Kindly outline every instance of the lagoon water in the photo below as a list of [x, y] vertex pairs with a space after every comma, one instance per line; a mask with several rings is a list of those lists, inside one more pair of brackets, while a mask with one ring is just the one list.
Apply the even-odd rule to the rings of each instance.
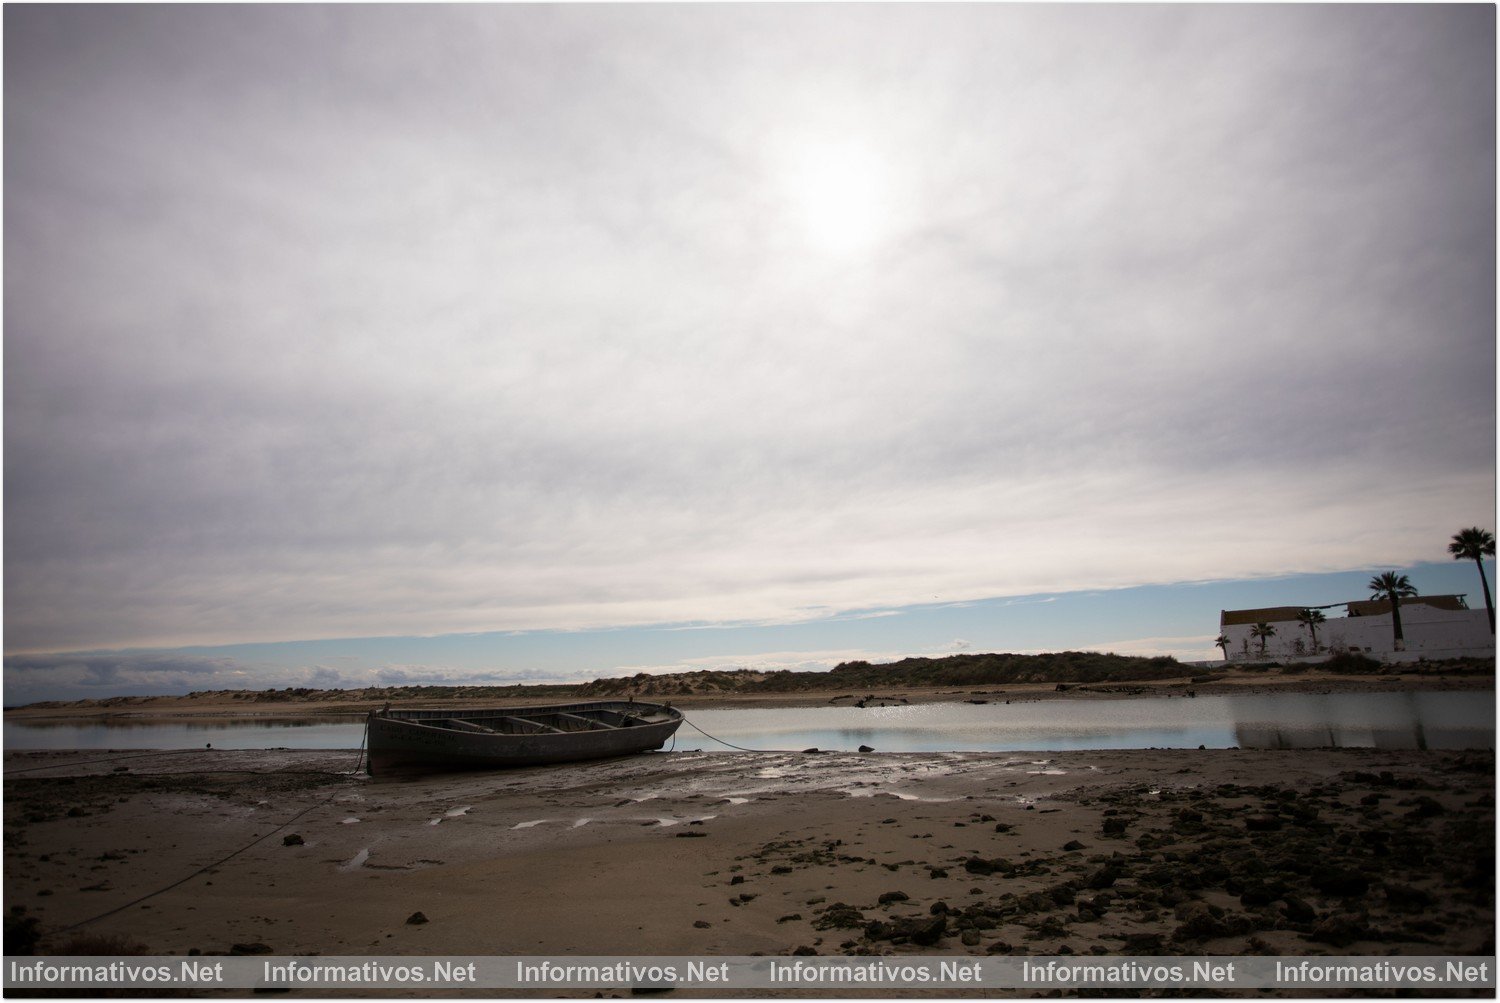
[[326, 716], [277, 719], [243, 719], [211, 721], [148, 721], [112, 720], [106, 722], [4, 722], [4, 748], [8, 751], [74, 749], [174, 749], [201, 748], [210, 744], [217, 749], [352, 749], [360, 746], [363, 730], [363, 715]]
[[[883, 752], [986, 751], [990, 752], [1152, 748], [1494, 748], [1495, 696], [1489, 690], [1433, 693], [1291, 694], [1122, 699], [930, 704], [861, 708], [851, 707], [691, 710], [676, 737], [675, 748], [730, 751], [698, 731], [746, 749], [771, 751], [804, 749], [853, 750], [864, 744]], [[300, 719], [248, 719], [214, 722], [4, 723], [4, 749], [166, 749], [212, 747], [219, 749], [352, 749], [361, 745], [363, 717], [330, 715]]]
[[[854, 749], [863, 744], [881, 751], [1058, 751], [1088, 749], [1172, 748], [1304, 748], [1327, 747], [1432, 748], [1491, 748], [1494, 740], [1495, 712], [1493, 693], [1287, 694], [1099, 700], [1050, 700], [1012, 703], [916, 705], [875, 708], [807, 708], [804, 715], [784, 710], [732, 710], [692, 713], [690, 720], [714, 736], [745, 747], [787, 749]], [[678, 743], [713, 745], [686, 724], [678, 733]]]

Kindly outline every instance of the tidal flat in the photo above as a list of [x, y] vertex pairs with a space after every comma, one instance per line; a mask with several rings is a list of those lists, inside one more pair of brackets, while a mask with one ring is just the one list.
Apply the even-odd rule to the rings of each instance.
[[72, 752], [7, 753], [5, 764], [5, 899], [34, 921], [38, 952], [58, 952], [81, 933], [119, 938], [151, 954], [507, 955], [922, 954], [1493, 955], [1495, 766], [1492, 751], [1330, 750], [1143, 750], [1021, 754], [659, 753], [599, 763], [379, 782], [354, 772], [356, 752], [274, 750], [107, 754]]

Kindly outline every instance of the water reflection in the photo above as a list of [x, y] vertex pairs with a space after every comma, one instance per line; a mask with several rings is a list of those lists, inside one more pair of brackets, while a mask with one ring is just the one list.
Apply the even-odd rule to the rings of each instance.
[[1358, 695], [1306, 695], [1297, 704], [1278, 703], [1274, 698], [1245, 696], [1237, 706], [1236, 738], [1242, 747], [1288, 749], [1330, 747], [1393, 749], [1437, 749], [1492, 748], [1496, 715], [1493, 693], [1401, 693]]

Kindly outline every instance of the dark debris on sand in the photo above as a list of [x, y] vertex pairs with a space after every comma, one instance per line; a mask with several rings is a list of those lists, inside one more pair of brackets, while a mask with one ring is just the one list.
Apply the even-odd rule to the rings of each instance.
[[[961, 905], [948, 904], [955, 891], [945, 882], [924, 897], [895, 891], [861, 902], [836, 901], [811, 910], [808, 921], [815, 931], [856, 931], [841, 947], [848, 955], [941, 949], [967, 953], [1220, 954], [1412, 953], [1416, 954], [1493, 954], [1494, 837], [1493, 754], [1437, 752], [1422, 776], [1350, 770], [1324, 782], [1296, 788], [1277, 783], [1079, 788], [1061, 797], [1081, 819], [1096, 818], [1104, 842], [1092, 852], [1076, 839], [1050, 854], [991, 857], [971, 853], [904, 862], [932, 874], [954, 869], [977, 884]], [[841, 867], [894, 864], [845, 852], [836, 843], [789, 839], [766, 845], [745, 859], [765, 865], [764, 878], [776, 881], [799, 869], [826, 868], [831, 882]]]

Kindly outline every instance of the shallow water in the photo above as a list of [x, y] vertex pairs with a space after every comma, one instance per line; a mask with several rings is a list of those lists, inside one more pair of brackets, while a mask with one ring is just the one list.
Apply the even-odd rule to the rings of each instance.
[[274, 723], [262, 720], [239, 720], [214, 722], [154, 722], [26, 723], [4, 722], [4, 749], [179, 749], [211, 747], [219, 749], [352, 749], [360, 746], [364, 727], [362, 718], [285, 719]]
[[[1050, 700], [1009, 703], [908, 705], [871, 708], [844, 707], [695, 711], [689, 721], [716, 738], [748, 748], [787, 750], [809, 748], [852, 750], [864, 744], [888, 752], [1070, 750], [1148, 748], [1298, 748], [1331, 747], [1426, 748], [1491, 748], [1495, 737], [1494, 693], [1484, 692], [1244, 695], [1105, 700]], [[678, 733], [678, 746], [723, 748], [686, 724]]]
[[[990, 752], [1152, 748], [1291, 748], [1336, 747], [1417, 748], [1493, 748], [1495, 725], [1494, 694], [1488, 690], [1438, 693], [1286, 694], [1125, 699], [929, 704], [862, 708], [851, 707], [693, 710], [676, 736], [675, 749], [728, 750], [694, 728], [737, 746], [760, 751], [818, 749], [850, 752], [865, 744], [883, 752]], [[172, 749], [211, 746], [221, 749], [352, 749], [362, 744], [363, 719], [323, 718], [218, 722], [38, 724], [5, 722], [5, 749]]]

